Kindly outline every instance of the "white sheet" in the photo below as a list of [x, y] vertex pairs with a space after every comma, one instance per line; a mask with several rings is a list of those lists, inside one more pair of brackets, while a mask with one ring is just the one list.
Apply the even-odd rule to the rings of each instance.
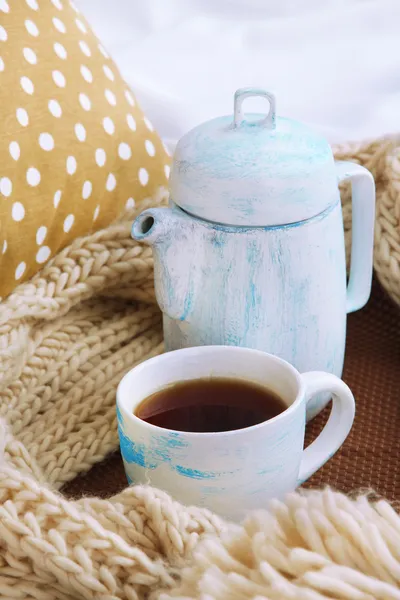
[[278, 112], [310, 123], [326, 134], [331, 141], [359, 139], [400, 131], [400, 1], [396, 0], [116, 0], [76, 0], [76, 4], [83, 12], [117, 63], [125, 79], [135, 90], [142, 105], [168, 144], [172, 146], [186, 130], [206, 119], [232, 112], [232, 98], [236, 88], [253, 85], [276, 92]]

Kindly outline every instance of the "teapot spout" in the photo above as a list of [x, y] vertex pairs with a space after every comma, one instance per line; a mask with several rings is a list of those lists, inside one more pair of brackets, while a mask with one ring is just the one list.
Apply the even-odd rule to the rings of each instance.
[[190, 319], [191, 314], [197, 294], [201, 271], [197, 263], [202, 263], [201, 258], [203, 251], [203, 235], [195, 220], [176, 208], [154, 208], [143, 211], [134, 221], [131, 234], [133, 239], [147, 244], [153, 247], [155, 286], [157, 301], [162, 311], [172, 319], [182, 321]]
[[131, 233], [133, 239], [147, 244], [152, 246], [158, 242], [163, 241], [166, 235], [170, 235], [175, 220], [171, 213], [171, 209], [167, 208], [152, 208], [144, 211], [137, 217], [133, 223]]

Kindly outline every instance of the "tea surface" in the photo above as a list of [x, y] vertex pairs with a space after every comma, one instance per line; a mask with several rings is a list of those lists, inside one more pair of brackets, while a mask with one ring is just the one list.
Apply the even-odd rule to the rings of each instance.
[[178, 382], [154, 393], [141, 402], [134, 412], [141, 419], [159, 427], [188, 432], [220, 432], [246, 428], [268, 420], [278, 415], [288, 407], [277, 394], [258, 384], [244, 380], [232, 378], [205, 378]]

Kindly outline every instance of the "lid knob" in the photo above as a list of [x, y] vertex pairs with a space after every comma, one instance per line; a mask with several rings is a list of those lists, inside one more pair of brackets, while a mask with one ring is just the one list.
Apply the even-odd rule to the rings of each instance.
[[254, 126], [264, 127], [271, 130], [275, 129], [276, 125], [276, 100], [274, 94], [258, 88], [242, 88], [237, 90], [234, 96], [234, 127], [238, 128], [246, 123], [242, 107], [244, 100], [250, 97], [262, 97], [269, 101], [269, 111], [263, 120], [250, 123]]

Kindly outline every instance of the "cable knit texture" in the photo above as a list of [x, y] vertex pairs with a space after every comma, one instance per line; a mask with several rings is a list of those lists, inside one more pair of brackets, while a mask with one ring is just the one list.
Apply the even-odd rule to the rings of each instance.
[[[351, 499], [330, 490], [292, 493], [284, 502], [273, 501], [266, 511], [250, 515], [242, 526], [229, 524], [204, 509], [183, 507], [161, 491], [147, 487], [132, 487], [109, 499], [85, 498], [70, 502], [59, 491], [62, 485], [101, 460], [118, 445], [115, 409], [115, 389], [123, 374], [136, 363], [162, 351], [161, 319], [154, 297], [151, 249], [132, 241], [129, 228], [136, 213], [132, 211], [108, 228], [73, 243], [54, 258], [29, 283], [21, 284], [0, 308], [0, 598], [8, 599], [166, 600], [173, 598], [200, 600], [285, 599], [318, 600], [326, 597], [347, 600], [400, 599], [400, 519], [386, 501], [371, 502], [366, 495]], [[377, 220], [375, 240], [375, 267], [378, 277], [393, 299], [400, 304], [400, 149], [394, 140], [381, 140], [370, 144], [336, 148], [336, 157], [358, 161], [373, 172], [377, 185]], [[347, 189], [342, 190], [347, 249], [349, 245], [351, 209]], [[161, 191], [157, 197], [143, 202], [137, 210], [166, 202], [166, 193]]]

